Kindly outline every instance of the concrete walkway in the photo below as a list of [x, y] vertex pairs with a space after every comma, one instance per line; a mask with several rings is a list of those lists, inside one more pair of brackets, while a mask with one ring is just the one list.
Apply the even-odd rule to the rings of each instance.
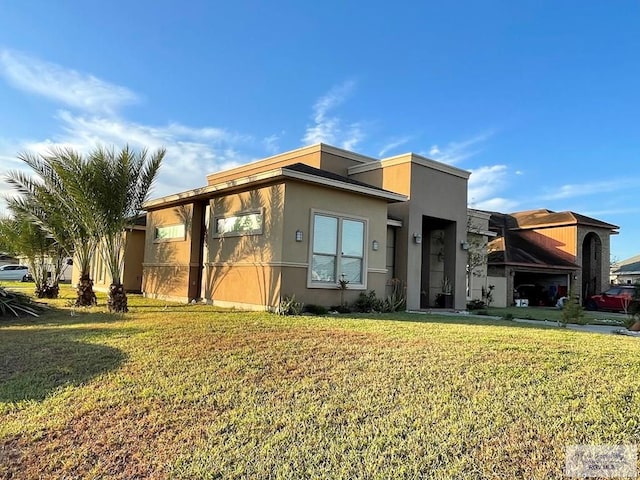
[[[622, 330], [628, 332], [626, 328], [620, 326], [608, 325], [589, 325], [567, 324], [566, 327], [568, 329], [586, 332], [606, 334], [613, 334]], [[562, 326], [559, 322], [551, 321], [544, 321], [524, 319], [515, 319], [513, 320], [519, 323], [527, 323], [542, 326], [554, 327], [558, 328]], [[634, 334], [636, 332], [629, 332], [630, 334]], [[636, 336], [635, 334], [630, 336]]]
[[[632, 332], [621, 326], [617, 325], [589, 325], [567, 324], [566, 329], [592, 333], [607, 334], [620, 334], [629, 336], [640, 337], [640, 332]], [[428, 311], [412, 311], [408, 313], [417, 313], [431, 315], [440, 315], [475, 318], [480, 319], [487, 319], [502, 320], [502, 317], [494, 316], [469, 314], [469, 312], [451, 311], [446, 311], [433, 309]], [[519, 323], [524, 323], [531, 324], [536, 326], [552, 328], [561, 328], [561, 324], [555, 321], [523, 319], [514, 318], [512, 321]]]

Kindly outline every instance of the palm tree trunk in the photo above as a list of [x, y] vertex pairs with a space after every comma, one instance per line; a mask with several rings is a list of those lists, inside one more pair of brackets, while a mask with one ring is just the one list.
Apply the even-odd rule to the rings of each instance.
[[90, 278], [89, 273], [85, 273], [83, 272], [81, 276], [80, 280], [77, 286], [77, 297], [75, 305], [78, 306], [93, 306], [97, 304], [97, 299], [95, 294], [93, 290], [93, 282]]
[[109, 311], [113, 313], [124, 313], [128, 312], [128, 302], [124, 287], [121, 283], [114, 283], [110, 285], [109, 290], [108, 299], [107, 303]]

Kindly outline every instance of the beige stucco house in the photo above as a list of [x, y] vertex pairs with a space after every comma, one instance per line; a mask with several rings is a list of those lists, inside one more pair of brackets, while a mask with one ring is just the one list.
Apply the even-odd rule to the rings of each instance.
[[254, 309], [272, 309], [287, 295], [305, 303], [328, 306], [339, 304], [340, 296], [337, 286], [340, 279], [349, 281], [345, 299], [352, 302], [361, 291], [375, 290], [381, 298], [388, 293], [392, 277], [406, 285], [407, 309], [418, 309], [433, 306], [444, 283], [450, 285], [452, 306], [463, 309], [466, 303], [467, 183], [469, 172], [410, 153], [380, 160], [323, 144], [316, 144], [228, 170], [207, 175], [207, 186], [147, 201], [147, 230], [143, 268], [143, 291], [146, 296], [186, 301], [197, 299], [218, 305]]

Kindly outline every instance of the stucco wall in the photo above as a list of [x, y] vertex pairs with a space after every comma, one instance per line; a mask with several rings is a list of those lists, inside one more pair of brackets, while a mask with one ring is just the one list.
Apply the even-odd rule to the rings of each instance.
[[[204, 299], [223, 306], [230, 302], [243, 304], [247, 308], [264, 306], [273, 307], [279, 302], [280, 282], [280, 267], [282, 259], [283, 239], [283, 213], [284, 197], [286, 188], [284, 182], [215, 198], [210, 201], [209, 229], [207, 235], [208, 248], [203, 279], [204, 285]], [[215, 231], [216, 219], [256, 211], [262, 212], [262, 232], [253, 234], [227, 235], [218, 236]]]
[[[441, 271], [441, 277], [447, 276], [453, 285], [455, 308], [462, 309], [466, 307], [466, 253], [460, 247], [460, 243], [466, 239], [467, 217], [467, 172], [447, 167], [411, 154], [407, 154], [382, 161], [379, 167], [365, 171], [357, 170], [351, 177], [408, 196], [409, 200], [400, 204], [389, 204], [389, 216], [402, 220], [403, 225], [398, 230], [396, 240], [396, 267], [397, 275], [407, 286], [407, 309], [420, 309], [424, 282], [429, 283], [426, 294], [431, 296], [431, 276], [426, 273], [423, 279], [423, 268], [430, 269], [430, 253], [425, 244], [416, 244], [416, 235], [424, 236], [425, 217], [443, 220], [442, 225], [434, 227], [444, 229], [446, 233], [446, 239], [443, 247], [445, 259]], [[438, 275], [438, 267], [432, 270]], [[430, 242], [427, 237], [423, 241]]]
[[[346, 217], [361, 218], [367, 220], [367, 231], [365, 231], [365, 262], [367, 266], [366, 279], [366, 290], [375, 290], [378, 296], [383, 297], [385, 293], [387, 220], [387, 201], [359, 194], [324, 188], [299, 182], [288, 182], [286, 190], [286, 199], [284, 209], [282, 295], [294, 295], [303, 302], [328, 306], [339, 304], [339, 290], [307, 287], [312, 225], [312, 211], [324, 212]], [[362, 289], [351, 286], [345, 295], [345, 300], [354, 300]], [[295, 242], [295, 234], [298, 229], [303, 233], [303, 242]], [[374, 239], [378, 242], [378, 250], [374, 251], [371, 246]]]
[[504, 308], [508, 306], [507, 291], [508, 293], [508, 282], [507, 278], [503, 277], [493, 277], [489, 276], [487, 279], [487, 287], [491, 285], [495, 287], [492, 292], [493, 299], [491, 303], [491, 307]]
[[[444, 274], [451, 280], [454, 296], [454, 307], [463, 310], [466, 306], [466, 252], [460, 248], [461, 241], [466, 240], [467, 218], [467, 180], [463, 178], [417, 164], [412, 162], [411, 183], [411, 191], [409, 203], [409, 216], [404, 227], [408, 231], [407, 246], [407, 277], [406, 281], [408, 286], [421, 285], [422, 250], [419, 245], [415, 245], [414, 234], [423, 232], [424, 216], [452, 222], [445, 231], [444, 260]], [[408, 309], [420, 308], [420, 288], [409, 288], [407, 297]]]
[[577, 238], [577, 229], [575, 225], [569, 225], [567, 226], [540, 229], [536, 229], [529, 231], [523, 231], [522, 233], [528, 240], [541, 246], [547, 250], [551, 251], [562, 258], [570, 262], [575, 262], [578, 251]]
[[145, 247], [145, 230], [139, 230], [138, 229], [127, 232], [127, 243], [124, 260], [123, 283], [126, 290], [131, 291], [140, 292], [142, 288], [143, 262]]
[[[192, 236], [192, 223], [194, 204], [185, 204], [177, 207], [173, 207], [151, 211], [147, 215], [147, 234], [145, 240], [145, 253], [143, 267], [143, 277], [142, 288], [145, 295], [156, 298], [165, 298], [183, 301], [189, 301], [189, 282]], [[166, 240], [155, 240], [155, 228], [177, 224], [185, 224], [185, 238]]]

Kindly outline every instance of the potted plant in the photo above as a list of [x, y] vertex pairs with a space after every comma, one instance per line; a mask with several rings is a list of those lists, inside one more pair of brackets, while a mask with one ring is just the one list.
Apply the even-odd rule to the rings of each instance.
[[453, 301], [452, 288], [451, 281], [446, 276], [442, 278], [441, 287], [441, 292], [436, 297], [436, 303], [438, 307], [443, 308], [453, 308]]

